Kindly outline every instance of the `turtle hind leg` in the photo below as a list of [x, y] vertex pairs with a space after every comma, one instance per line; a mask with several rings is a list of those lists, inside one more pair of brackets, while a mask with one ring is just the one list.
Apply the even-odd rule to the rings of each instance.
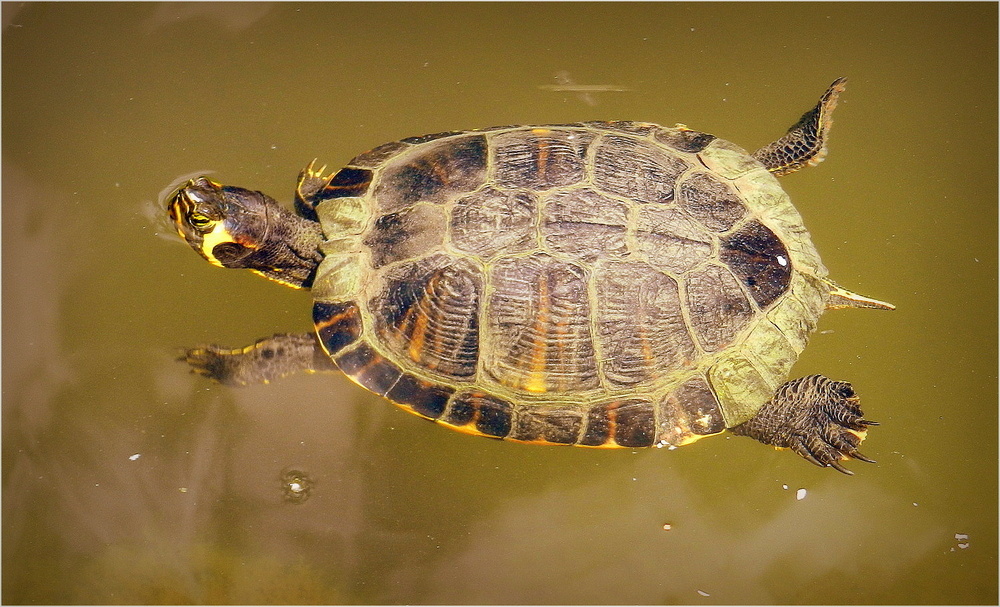
[[868, 462], [874, 462], [857, 451], [858, 447], [865, 437], [867, 428], [878, 423], [864, 419], [858, 403], [858, 398], [849, 383], [835, 381], [820, 375], [813, 375], [789, 381], [782, 385], [754, 417], [731, 429], [735, 434], [752, 437], [761, 442], [781, 448], [789, 448], [808, 461], [822, 467], [832, 467], [845, 474], [853, 474], [838, 462], [843, 459], [853, 458]]
[[312, 333], [295, 335], [279, 334], [259, 340], [250, 346], [238, 349], [225, 348], [213, 345], [188, 350], [178, 359], [189, 363], [193, 372], [227, 385], [244, 385], [267, 382], [302, 371], [333, 371], [335, 367]]
[[805, 113], [796, 124], [791, 127], [784, 136], [754, 152], [752, 156], [759, 161], [772, 173], [779, 177], [795, 171], [807, 165], [812, 166], [819, 163], [825, 158], [827, 151], [826, 144], [832, 122], [832, 113], [837, 104], [839, 94], [845, 90], [846, 78], [841, 77], [832, 83], [814, 108]]

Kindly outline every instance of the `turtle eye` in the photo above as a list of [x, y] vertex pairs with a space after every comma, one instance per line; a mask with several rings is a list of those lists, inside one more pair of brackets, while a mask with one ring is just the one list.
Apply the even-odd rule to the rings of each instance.
[[202, 213], [194, 212], [189, 215], [188, 218], [189, 223], [195, 228], [201, 231], [206, 229], [214, 223], [214, 220], [210, 217]]

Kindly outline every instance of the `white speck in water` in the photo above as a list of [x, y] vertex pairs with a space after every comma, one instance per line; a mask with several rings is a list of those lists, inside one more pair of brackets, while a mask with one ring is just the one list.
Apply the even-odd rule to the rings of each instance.
[[132, 461], [135, 461], [141, 457], [141, 454], [137, 453], [130, 456], [129, 455], [129, 459]]
[[788, 260], [783, 256], [778, 254], [777, 259], [779, 265], [784, 266], [782, 267], [787, 266], [788, 262]]
[[782, 484], [782, 489], [784, 490], [788, 490], [788, 488], [789, 488], [787, 484]]
[[956, 540], [968, 540], [969, 538], [968, 534], [956, 533], [954, 537], [955, 537]]
[[663, 530], [668, 531], [672, 529], [672, 525], [670, 524], [664, 524], [662, 527]]
[[188, 490], [188, 488], [184, 487], [180, 487], [179, 490], [182, 493], [186, 493]]
[[801, 500], [805, 498], [807, 493], [806, 489], [802, 488], [801, 488], [797, 490], [796, 494], [796, 498], [797, 500]]
[[916, 502], [914, 502], [911, 504], [915, 507], [919, 506], [918, 505], [918, 503]]
[[705, 597], [711, 596], [710, 595], [710, 594], [706, 592], [701, 590], [697, 590], [697, 593], [702, 596]]

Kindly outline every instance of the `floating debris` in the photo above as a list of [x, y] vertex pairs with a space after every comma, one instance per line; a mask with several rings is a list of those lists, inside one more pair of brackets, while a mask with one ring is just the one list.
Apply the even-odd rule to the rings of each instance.
[[666, 531], [670, 531], [672, 529], [672, 525], [670, 524], [664, 524], [662, 527], [662, 529]]
[[577, 93], [577, 97], [585, 103], [591, 106], [597, 106], [597, 101], [593, 94], [599, 93], [614, 92], [624, 92], [632, 90], [621, 86], [610, 84], [578, 84], [573, 81], [567, 71], [561, 71], [556, 73], [554, 77], [558, 84], [550, 85], [539, 85], [538, 89], [559, 92], [566, 92]]
[[314, 483], [305, 473], [299, 470], [287, 470], [281, 477], [283, 491], [285, 500], [291, 503], [300, 504], [308, 499]]
[[801, 488], [796, 491], [796, 500], [802, 500], [806, 497], [807, 491], [806, 489], [802, 488]]
[[706, 592], [701, 590], [697, 590], [697, 593], [702, 596], [705, 597], [711, 596], [710, 595], [710, 594]]
[[132, 461], [135, 461], [141, 457], [141, 453], [137, 453], [132, 455], [127, 458]]

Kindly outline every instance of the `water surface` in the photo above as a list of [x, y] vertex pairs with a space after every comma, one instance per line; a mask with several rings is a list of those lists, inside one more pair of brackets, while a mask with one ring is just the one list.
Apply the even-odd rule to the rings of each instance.
[[[8, 603], [661, 603], [675, 604], [997, 603], [997, 6], [989, 3], [403, 4], [5, 4], [3, 8], [3, 602]], [[723, 435], [676, 450], [610, 451], [525, 446], [464, 436], [407, 415], [336, 375], [305, 376], [236, 391], [194, 377], [175, 359], [179, 348], [208, 342], [239, 346], [275, 332], [309, 331], [309, 295], [204, 263], [166, 226], [160, 191], [193, 172], [263, 191], [289, 203], [297, 172], [314, 158], [334, 166], [380, 143], [423, 133], [505, 124], [627, 119], [688, 125], [754, 149], [780, 136], [838, 76], [849, 76], [825, 163], [783, 179], [834, 278], [847, 287], [897, 305], [895, 313], [848, 310], [828, 313], [793, 374], [821, 373], [854, 383], [868, 416], [881, 422], [863, 448], [878, 464], [853, 463], [850, 479], [748, 440]], [[288, 500], [290, 472], [311, 482], [307, 499]]]

